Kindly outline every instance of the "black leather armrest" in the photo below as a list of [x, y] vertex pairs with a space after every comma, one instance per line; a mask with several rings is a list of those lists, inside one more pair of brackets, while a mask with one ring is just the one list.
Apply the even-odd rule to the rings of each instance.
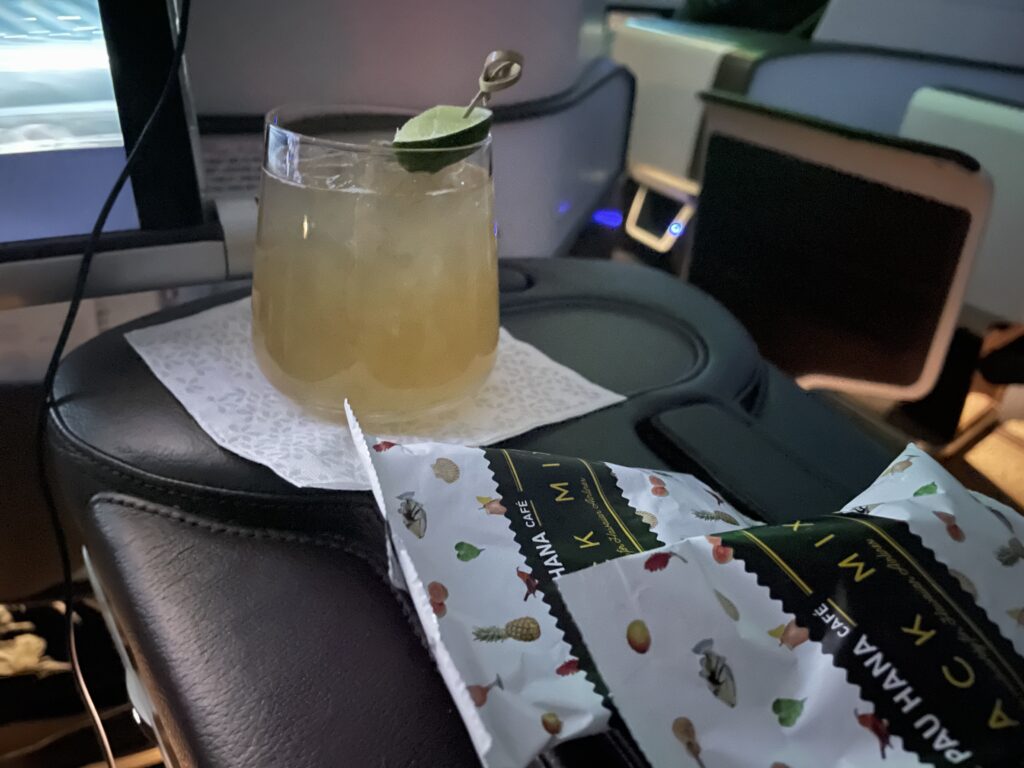
[[460, 719], [427, 652], [385, 580], [381, 567], [337, 538], [227, 525], [119, 495], [98, 495], [81, 521], [92, 564], [128, 652], [156, 708], [158, 733], [170, 759], [180, 766], [305, 768], [335, 766], [477, 765], [475, 755]]

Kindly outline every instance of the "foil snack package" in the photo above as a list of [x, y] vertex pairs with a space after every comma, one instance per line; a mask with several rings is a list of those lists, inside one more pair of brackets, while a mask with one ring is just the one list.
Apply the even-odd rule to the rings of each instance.
[[386, 519], [393, 548], [396, 583], [408, 590], [439, 668], [483, 764], [503, 768], [523, 766], [553, 744], [606, 729], [609, 717], [602, 686], [554, 586], [554, 579], [620, 557], [660, 549], [666, 543], [710, 532], [737, 530], [757, 524], [734, 510], [720, 495], [693, 477], [535, 453], [434, 444], [401, 444], [362, 438], [353, 419], [349, 419], [370, 468], [374, 493]]
[[794, 522], [689, 538], [658, 551], [635, 554], [558, 578], [557, 588], [620, 715], [654, 768], [684, 766], [703, 768], [763, 768], [942, 766], [1020, 766], [1024, 751], [1024, 519], [1012, 509], [968, 491], [932, 459], [912, 445], [872, 485], [840, 512]]

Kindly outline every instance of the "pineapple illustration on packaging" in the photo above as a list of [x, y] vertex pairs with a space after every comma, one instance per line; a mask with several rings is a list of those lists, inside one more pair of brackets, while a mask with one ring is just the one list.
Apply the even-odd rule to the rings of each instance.
[[503, 627], [495, 626], [474, 628], [473, 633], [474, 639], [483, 642], [497, 642], [511, 639], [523, 642], [531, 642], [539, 639], [541, 632], [540, 626], [536, 619], [529, 617], [521, 617], [507, 622]]

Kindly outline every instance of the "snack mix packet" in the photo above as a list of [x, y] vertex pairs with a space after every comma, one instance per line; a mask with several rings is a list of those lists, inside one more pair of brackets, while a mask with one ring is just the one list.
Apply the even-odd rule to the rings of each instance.
[[556, 743], [607, 729], [613, 703], [652, 766], [825, 766], [919, 765], [917, 755], [938, 765], [1003, 765], [993, 755], [1020, 755], [1024, 667], [1021, 656], [1024, 590], [1009, 590], [1010, 569], [1024, 556], [1022, 523], [1013, 511], [972, 495], [913, 446], [843, 513], [781, 526], [764, 526], [740, 514], [715, 491], [692, 476], [522, 451], [363, 439], [353, 416], [349, 419], [390, 534], [393, 581], [410, 594], [433, 655], [482, 761], [486, 766], [522, 767]]
[[968, 491], [932, 459], [911, 444], [870, 487], [838, 514], [684, 540], [654, 554], [635, 555], [558, 579], [561, 594], [625, 723], [653, 766], [704, 766], [708, 768], [836, 766], [1020, 766], [1024, 745], [1024, 518], [1010, 508]]

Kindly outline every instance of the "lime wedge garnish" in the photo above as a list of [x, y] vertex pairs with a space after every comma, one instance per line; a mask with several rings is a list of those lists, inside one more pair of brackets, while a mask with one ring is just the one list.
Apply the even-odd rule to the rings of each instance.
[[[473, 145], [485, 139], [489, 132], [492, 115], [490, 110], [480, 107], [475, 108], [464, 118], [465, 106], [440, 105], [431, 108], [408, 120], [396, 133], [393, 144], [398, 161], [406, 170], [434, 172], [470, 155], [474, 150]], [[467, 149], [457, 151], [451, 149], [463, 147]], [[443, 151], [431, 152], [432, 148]], [[403, 152], [403, 149], [414, 151]]]
[[475, 107], [467, 117], [463, 117], [466, 108], [462, 106], [440, 105], [431, 108], [413, 117], [397, 130], [393, 146], [400, 148], [437, 148], [460, 147], [477, 143], [485, 138], [490, 128], [492, 113], [487, 108]]

